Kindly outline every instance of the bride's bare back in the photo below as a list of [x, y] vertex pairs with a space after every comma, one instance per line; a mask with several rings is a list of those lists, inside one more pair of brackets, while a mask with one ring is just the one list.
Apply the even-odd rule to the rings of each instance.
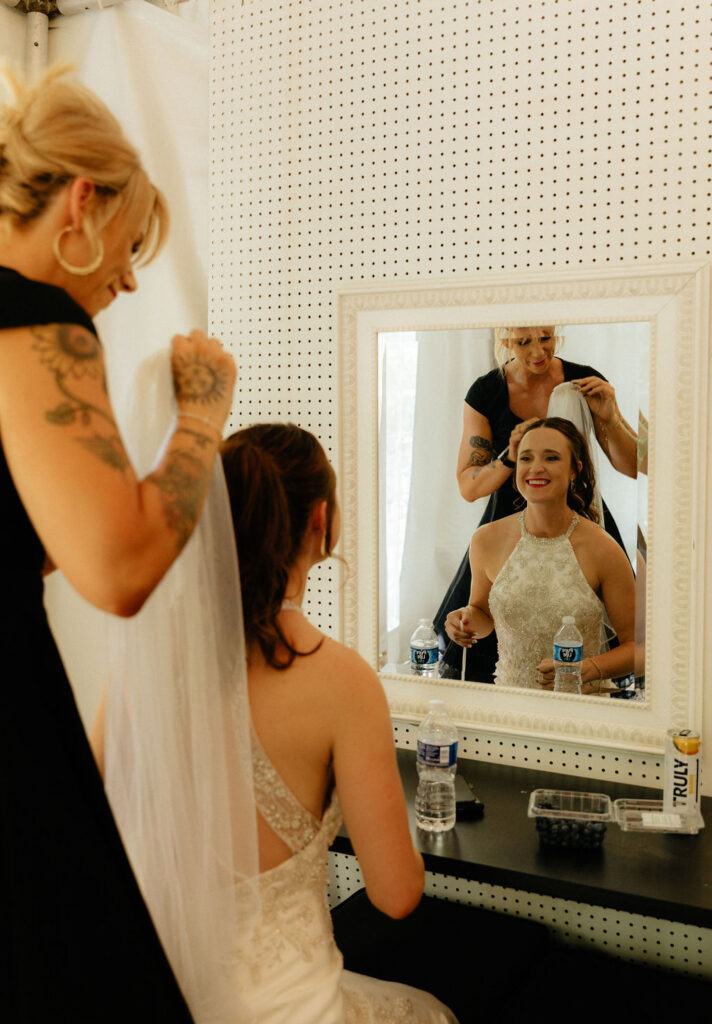
[[[293, 648], [310, 652], [322, 640], [321, 646], [312, 654], [296, 658], [289, 668], [281, 671], [268, 665], [257, 650], [250, 659], [248, 681], [253, 723], [262, 746], [282, 778], [302, 804], [320, 819], [336, 784], [340, 805], [371, 901], [386, 913], [400, 917], [416, 904], [422, 891], [422, 860], [414, 850], [408, 827], [405, 802], [398, 772], [389, 713], [381, 682], [359, 655], [318, 632], [300, 612], [282, 610], [278, 620]], [[292, 851], [264, 822], [259, 818], [260, 868], [264, 872], [288, 859]]]

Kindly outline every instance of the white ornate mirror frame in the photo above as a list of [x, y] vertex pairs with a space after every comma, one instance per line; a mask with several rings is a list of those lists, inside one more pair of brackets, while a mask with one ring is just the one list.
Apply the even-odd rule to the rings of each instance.
[[651, 334], [650, 399], [649, 511], [646, 623], [646, 699], [644, 703], [567, 695], [448, 680], [417, 680], [410, 676], [382, 674], [392, 713], [398, 717], [422, 717], [432, 696], [443, 697], [458, 723], [518, 735], [580, 741], [631, 750], [660, 752], [668, 727], [701, 727], [705, 629], [705, 575], [707, 539], [707, 442], [709, 419], [709, 264], [672, 263], [648, 268], [510, 276], [497, 275], [430, 283], [353, 287], [338, 291], [342, 432], [341, 472], [344, 556], [348, 565], [344, 593], [344, 639], [377, 668], [378, 642], [378, 541], [377, 340], [379, 332], [437, 330], [518, 325], [648, 321]]

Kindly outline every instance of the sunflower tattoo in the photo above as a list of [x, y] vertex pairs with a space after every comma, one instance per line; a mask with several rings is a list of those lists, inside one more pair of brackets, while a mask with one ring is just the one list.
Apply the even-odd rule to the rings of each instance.
[[222, 368], [217, 368], [193, 356], [182, 356], [174, 359], [174, 382], [176, 398], [190, 401], [204, 405], [210, 405], [222, 399], [227, 392], [229, 382], [228, 371]]
[[38, 353], [40, 363], [50, 371], [64, 400], [45, 413], [46, 421], [57, 426], [78, 425], [91, 428], [97, 417], [110, 426], [112, 433], [107, 436], [95, 429], [92, 437], [77, 438], [77, 442], [97, 456], [100, 460], [122, 472], [128, 467], [128, 461], [113, 418], [104, 410], [85, 400], [72, 389], [70, 385], [83, 379], [98, 380], [105, 394], [107, 389], [100, 343], [92, 333], [76, 325], [55, 324], [31, 327], [33, 350]]

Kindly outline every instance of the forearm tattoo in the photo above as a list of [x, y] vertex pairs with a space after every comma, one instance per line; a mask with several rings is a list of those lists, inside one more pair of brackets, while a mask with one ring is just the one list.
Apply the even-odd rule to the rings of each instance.
[[202, 433], [198, 430], [194, 430], [183, 426], [176, 427], [175, 433], [188, 435], [198, 448], [203, 449], [210, 446], [214, 443], [214, 438], [208, 436]]
[[54, 324], [46, 326], [36, 326], [29, 328], [33, 339], [32, 348], [39, 356], [40, 363], [50, 371], [63, 398], [55, 407], [45, 412], [45, 420], [56, 426], [76, 426], [92, 429], [92, 436], [76, 437], [77, 442], [108, 465], [123, 472], [129, 464], [115, 421], [110, 414], [80, 396], [75, 387], [82, 379], [99, 381], [104, 394], [108, 394], [100, 343], [92, 333], [77, 325]]
[[167, 525], [177, 536], [178, 549], [181, 550], [190, 537], [198, 517], [202, 499], [206, 491], [210, 470], [200, 458], [184, 450], [169, 450], [163, 468], [146, 479], [159, 488], [164, 515]]
[[470, 436], [469, 443], [472, 449], [467, 465], [477, 467], [472, 474], [472, 478], [476, 479], [484, 468], [491, 462], [492, 456], [492, 442], [483, 437], [477, 436]]
[[229, 384], [228, 372], [224, 369], [217, 368], [203, 361], [196, 356], [189, 356], [185, 355], [174, 358], [173, 370], [176, 399], [193, 402], [202, 405], [210, 405], [223, 399], [227, 392]]

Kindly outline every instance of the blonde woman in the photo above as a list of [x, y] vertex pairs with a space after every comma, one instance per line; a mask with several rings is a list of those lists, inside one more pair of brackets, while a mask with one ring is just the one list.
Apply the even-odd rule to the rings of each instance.
[[[594, 367], [566, 361], [557, 355], [557, 334], [554, 326], [499, 328], [495, 333], [495, 356], [499, 366], [476, 380], [466, 394], [463, 415], [463, 429], [457, 461], [457, 478], [461, 496], [468, 501], [490, 496], [479, 526], [513, 514], [516, 495], [511, 483], [521, 431], [530, 423], [546, 416], [550, 397], [555, 387], [565, 382], [575, 383], [592, 411], [596, 436], [612, 465], [627, 476], [635, 477], [637, 461], [635, 436], [624, 423], [617, 405], [613, 386]], [[444, 623], [449, 612], [467, 603], [471, 583], [469, 557], [467, 552], [433, 620], [443, 647], [444, 674], [460, 676], [461, 654], [457, 646], [448, 642]], [[492, 683], [496, 654], [496, 637], [492, 634], [467, 656], [467, 678]], [[622, 545], [616, 525], [604, 505], [604, 527]]]
[[2, 921], [11, 952], [0, 970], [0, 1004], [8, 1021], [125, 1021], [133, 1019], [188, 1021], [190, 1017], [164, 956], [125, 855], [42, 606], [42, 572], [57, 566], [89, 603], [120, 616], [138, 611], [189, 539], [200, 511], [231, 400], [235, 366], [218, 342], [197, 331], [173, 339], [172, 364], [178, 423], [154, 472], [139, 482], [129, 461], [107, 396], [104, 356], [91, 318], [125, 292], [136, 289], [135, 263], [149, 261], [162, 244], [169, 222], [165, 203], [115, 119], [95, 96], [54, 70], [32, 90], [14, 82], [14, 102], [0, 113], [0, 480], [4, 515], [3, 594], [0, 623], [5, 661], [15, 668], [5, 675], [0, 732], [2, 791]]

